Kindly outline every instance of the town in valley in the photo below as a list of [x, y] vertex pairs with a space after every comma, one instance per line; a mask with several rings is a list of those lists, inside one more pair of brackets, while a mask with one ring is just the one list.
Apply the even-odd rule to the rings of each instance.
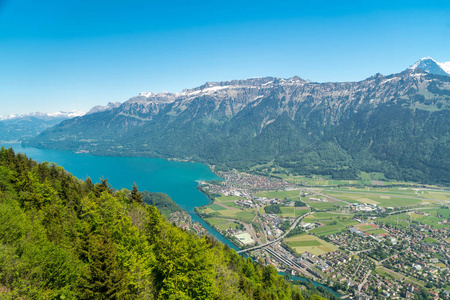
[[[220, 233], [239, 247], [241, 253], [264, 265], [270, 264], [288, 276], [298, 276], [326, 286], [332, 289], [344, 299], [412, 299], [417, 293], [426, 291], [433, 299], [450, 299], [450, 190], [439, 187], [375, 180], [336, 182], [320, 178], [284, 178], [280, 176], [264, 176], [235, 171], [217, 172], [224, 181], [200, 182], [199, 188], [213, 201], [208, 205], [197, 209], [198, 215]], [[308, 183], [315, 182], [314, 186], [304, 184]]]

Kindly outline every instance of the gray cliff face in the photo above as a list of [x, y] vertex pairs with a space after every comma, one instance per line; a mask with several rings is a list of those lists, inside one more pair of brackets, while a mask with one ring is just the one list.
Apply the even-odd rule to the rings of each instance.
[[187, 111], [191, 112], [191, 118], [197, 117], [201, 107], [208, 107], [207, 111], [202, 111], [204, 117], [232, 118], [245, 108], [259, 106], [267, 98], [279, 102], [275, 114], [281, 114], [285, 111], [293, 120], [298, 110], [306, 106], [312, 110], [326, 108], [330, 113], [330, 119], [332, 123], [338, 122], [340, 116], [345, 112], [352, 109], [356, 110], [374, 107], [382, 103], [388, 102], [397, 97], [405, 95], [412, 90], [418, 90], [427, 86], [427, 81], [424, 77], [425, 73], [419, 70], [386, 77], [379, 74], [360, 82], [344, 83], [321, 83], [307, 82], [297, 77], [288, 79], [272, 78], [272, 77], [224, 82], [207, 83], [203, 86], [178, 93], [163, 93], [159, 94], [143, 93], [112, 109], [114, 113], [133, 118], [140, 119], [144, 122], [153, 120], [160, 112], [175, 118]]
[[86, 114], [86, 115], [100, 112], [107, 111], [111, 110], [120, 106], [122, 104], [119, 102], [110, 102], [105, 106], [103, 106], [99, 105], [95, 106], [89, 110]]
[[[153, 120], [160, 112], [174, 119], [178, 117], [189, 118], [207, 118], [219, 120], [229, 120], [233, 118], [245, 109], [254, 109], [269, 105], [276, 105], [272, 117], [276, 117], [285, 113], [293, 120], [305, 117], [297, 113], [321, 111], [326, 110], [326, 119], [323, 123], [338, 124], [340, 119], [344, 118], [361, 109], [370, 109], [408, 94], [414, 91], [425, 90], [432, 80], [425, 77], [426, 73], [417, 70], [389, 76], [376, 75], [361, 82], [341, 83], [321, 83], [307, 82], [298, 78], [283, 79], [275, 78], [264, 78], [215, 83], [208, 83], [198, 88], [184, 91], [177, 94], [153, 94], [148, 97], [141, 96], [135, 97], [127, 101], [114, 112], [133, 118], [139, 119], [144, 122]], [[271, 99], [269, 104], [267, 99]]]

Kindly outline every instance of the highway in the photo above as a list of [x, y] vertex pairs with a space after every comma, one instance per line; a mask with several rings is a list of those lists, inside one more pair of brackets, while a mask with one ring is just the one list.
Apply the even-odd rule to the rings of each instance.
[[302, 219], [307, 216], [311, 214], [311, 211], [303, 215], [296, 219], [292, 226], [290, 227], [288, 231], [287, 231], [280, 237], [274, 240], [261, 245], [255, 246], [250, 248], [237, 251], [239, 253], [243, 253], [263, 248], [270, 245], [280, 241], [285, 238], [288, 233], [295, 228]]

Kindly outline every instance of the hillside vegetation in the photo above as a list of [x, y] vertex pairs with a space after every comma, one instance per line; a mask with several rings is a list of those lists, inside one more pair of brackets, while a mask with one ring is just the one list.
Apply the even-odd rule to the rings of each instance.
[[[77, 179], [60, 167], [49, 163], [39, 164], [22, 154], [15, 154], [13, 150], [1, 148], [0, 153], [0, 299], [304, 299], [298, 290], [278, 275], [274, 267], [263, 267], [241, 257], [233, 250], [207, 237], [199, 238], [169, 224], [156, 207], [142, 203], [142, 197], [135, 188], [130, 192], [126, 190], [113, 192], [106, 179], [94, 185], [90, 179], [83, 181]], [[323, 299], [312, 295], [310, 299]], [[156, 194], [155, 202], [162, 197]]]

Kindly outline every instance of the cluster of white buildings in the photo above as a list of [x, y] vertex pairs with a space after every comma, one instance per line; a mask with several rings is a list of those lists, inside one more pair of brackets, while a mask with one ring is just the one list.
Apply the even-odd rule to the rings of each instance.
[[377, 204], [365, 204], [367, 203], [361, 204], [356, 203], [352, 205], [352, 209], [356, 211], [374, 211], [378, 209], [378, 208]]

